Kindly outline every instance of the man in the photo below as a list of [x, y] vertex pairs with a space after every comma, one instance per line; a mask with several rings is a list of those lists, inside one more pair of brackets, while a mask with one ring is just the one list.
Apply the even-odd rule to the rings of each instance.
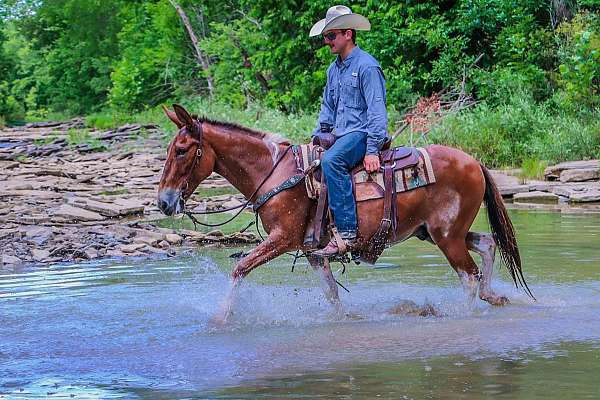
[[364, 16], [354, 13], [346, 6], [337, 5], [328, 9], [325, 19], [319, 21], [311, 28], [310, 37], [323, 34], [325, 43], [337, 57], [327, 70], [327, 82], [324, 93], [318, 122], [313, 137], [329, 131], [335, 135], [336, 141], [324, 154], [321, 160], [322, 169], [329, 192], [329, 201], [339, 235], [345, 243], [337, 243], [334, 237], [326, 247], [313, 253], [322, 257], [329, 257], [338, 254], [342, 254], [344, 249], [352, 249], [357, 235], [357, 225], [356, 204], [353, 194], [350, 170], [364, 159], [364, 167], [369, 172], [376, 172], [380, 166], [378, 153], [387, 138], [387, 118], [385, 81], [381, 68], [375, 59], [355, 44], [356, 30], [370, 30], [370, 23]]

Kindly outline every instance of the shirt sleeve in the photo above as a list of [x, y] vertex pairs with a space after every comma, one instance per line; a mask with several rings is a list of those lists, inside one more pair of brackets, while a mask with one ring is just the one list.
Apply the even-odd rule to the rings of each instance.
[[366, 154], [377, 154], [387, 137], [387, 119], [385, 82], [382, 70], [377, 66], [369, 66], [362, 72], [361, 81], [361, 86], [367, 105], [367, 149]]
[[329, 71], [326, 85], [323, 94], [320, 113], [315, 129], [311, 135], [314, 136], [320, 133], [320, 123], [327, 123], [333, 126], [335, 125], [335, 118], [334, 120], [335, 110], [334, 99], [330, 90], [330, 86]]

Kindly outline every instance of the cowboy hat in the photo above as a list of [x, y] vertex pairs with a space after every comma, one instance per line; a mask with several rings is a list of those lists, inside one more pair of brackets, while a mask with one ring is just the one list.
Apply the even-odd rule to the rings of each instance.
[[331, 6], [327, 11], [326, 17], [313, 25], [308, 36], [313, 37], [319, 35], [328, 30], [339, 29], [370, 30], [371, 26], [367, 18], [359, 14], [353, 13], [350, 8], [342, 5]]

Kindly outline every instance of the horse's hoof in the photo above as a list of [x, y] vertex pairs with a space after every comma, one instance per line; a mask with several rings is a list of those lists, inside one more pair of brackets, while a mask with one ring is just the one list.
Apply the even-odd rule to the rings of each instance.
[[487, 297], [482, 297], [481, 299], [495, 306], [504, 306], [510, 304], [510, 303], [509, 299], [505, 296], [485, 296]]
[[218, 313], [213, 316], [210, 320], [210, 322], [213, 326], [222, 327], [226, 325], [228, 320], [229, 314], [225, 313]]

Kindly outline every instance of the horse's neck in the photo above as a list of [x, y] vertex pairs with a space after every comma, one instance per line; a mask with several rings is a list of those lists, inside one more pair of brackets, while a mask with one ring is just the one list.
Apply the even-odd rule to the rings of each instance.
[[214, 125], [206, 136], [217, 155], [215, 164], [214, 171], [223, 177], [237, 189], [248, 198], [262, 181], [273, 166], [273, 156], [280, 148], [279, 144], [273, 143], [229, 128], [225, 129]]

